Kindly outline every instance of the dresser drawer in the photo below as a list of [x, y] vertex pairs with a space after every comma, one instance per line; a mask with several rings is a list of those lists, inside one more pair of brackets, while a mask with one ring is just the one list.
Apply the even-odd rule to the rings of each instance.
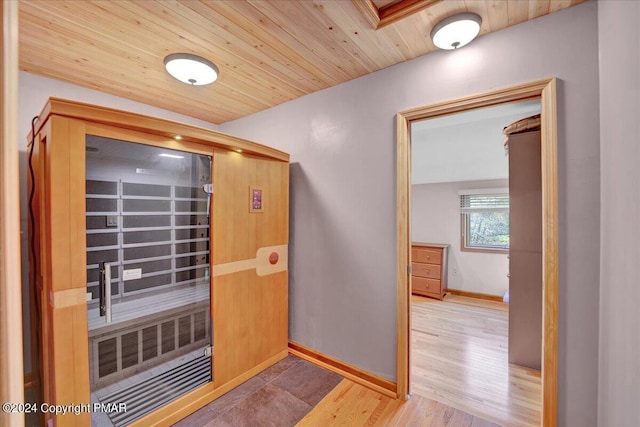
[[427, 293], [440, 294], [441, 292], [441, 281], [433, 279], [418, 277], [413, 276], [412, 279], [412, 293], [419, 293], [423, 294]]
[[434, 248], [428, 248], [412, 247], [412, 261], [423, 263], [428, 263], [441, 265], [442, 261], [442, 250]]
[[425, 264], [412, 262], [412, 275], [414, 276], [428, 278], [436, 279], [440, 279], [440, 272], [441, 266], [434, 264]]

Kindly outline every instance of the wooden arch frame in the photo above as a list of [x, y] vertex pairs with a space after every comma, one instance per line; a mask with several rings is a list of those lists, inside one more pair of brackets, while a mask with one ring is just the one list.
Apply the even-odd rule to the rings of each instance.
[[410, 142], [410, 126], [412, 122], [499, 104], [535, 98], [540, 98], [542, 107], [541, 128], [542, 208], [543, 304], [542, 371], [541, 375], [542, 389], [542, 407], [541, 426], [555, 427], [557, 423], [557, 386], [558, 366], [557, 353], [558, 331], [558, 217], [557, 194], [557, 131], [556, 78], [549, 78], [518, 85], [402, 111], [397, 114], [397, 286], [397, 397], [406, 399], [409, 393], [410, 358], [410, 294], [408, 268], [411, 264], [410, 253], [410, 197], [411, 193]]

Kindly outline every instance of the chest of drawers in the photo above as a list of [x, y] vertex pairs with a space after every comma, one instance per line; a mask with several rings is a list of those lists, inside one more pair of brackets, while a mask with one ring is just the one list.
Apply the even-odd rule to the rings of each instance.
[[447, 290], [447, 261], [449, 245], [413, 242], [411, 251], [412, 259], [412, 293], [418, 295], [430, 297], [442, 300]]

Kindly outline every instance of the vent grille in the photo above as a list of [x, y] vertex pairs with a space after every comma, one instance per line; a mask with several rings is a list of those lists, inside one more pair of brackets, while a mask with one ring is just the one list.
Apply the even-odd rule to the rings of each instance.
[[118, 427], [127, 425], [184, 394], [198, 387], [211, 381], [211, 357], [202, 356], [187, 363], [111, 394], [106, 395], [100, 399], [101, 403], [126, 403], [126, 411], [109, 413], [109, 416], [114, 425]]

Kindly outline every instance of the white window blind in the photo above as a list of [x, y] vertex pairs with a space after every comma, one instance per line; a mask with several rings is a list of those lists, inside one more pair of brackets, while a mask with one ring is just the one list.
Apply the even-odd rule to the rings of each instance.
[[508, 211], [509, 207], [509, 195], [504, 193], [496, 193], [492, 194], [460, 194], [460, 203], [461, 213], [484, 212], [500, 212]]

